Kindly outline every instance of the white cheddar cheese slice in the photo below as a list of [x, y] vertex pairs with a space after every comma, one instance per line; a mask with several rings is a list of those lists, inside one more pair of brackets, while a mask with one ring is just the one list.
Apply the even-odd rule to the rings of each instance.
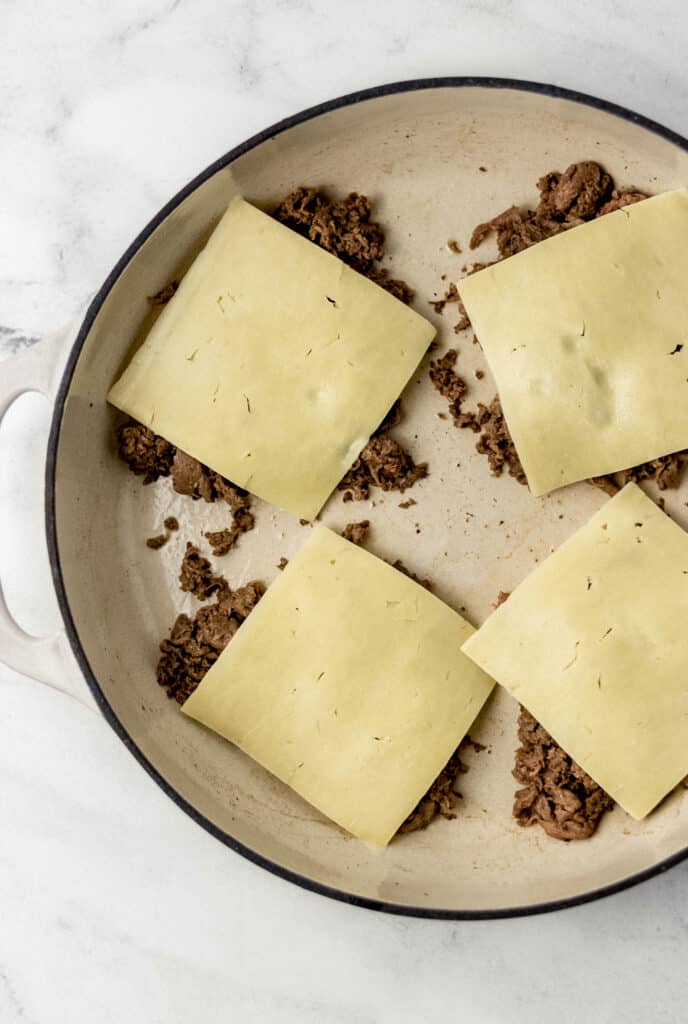
[[108, 397], [110, 402], [227, 478], [269, 502], [312, 520], [404, 387], [436, 332], [428, 321], [344, 263], [241, 199], [235, 199]]
[[556, 236], [458, 282], [461, 297], [495, 378], [505, 417], [533, 494], [538, 495], [579, 480], [620, 470], [688, 447], [688, 191], [683, 189], [648, 199]]
[[237, 745], [321, 811], [355, 836], [375, 844], [387, 843], [448, 761], [489, 695], [494, 683], [459, 648], [474, 629], [448, 606], [388, 564], [323, 527], [319, 527], [270, 588], [184, 706], [183, 711]]
[[518, 699], [576, 762], [634, 818], [643, 818], [688, 772], [688, 636], [685, 623], [688, 606], [688, 535], [656, 506], [634, 483], [628, 485], [518, 586], [508, 599], [463, 646], [463, 650]]

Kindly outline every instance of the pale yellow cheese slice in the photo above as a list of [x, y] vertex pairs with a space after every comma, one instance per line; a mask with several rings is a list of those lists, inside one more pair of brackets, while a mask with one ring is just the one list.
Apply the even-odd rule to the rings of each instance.
[[533, 494], [539, 495], [574, 481], [619, 470], [688, 447], [688, 191], [683, 189], [651, 198], [554, 237], [459, 282], [460, 294], [495, 378], [507, 422]]
[[389, 565], [323, 527], [319, 527], [270, 588], [183, 707], [184, 712], [231, 741], [349, 832], [374, 844], [386, 844], [448, 761], [489, 695], [494, 683], [459, 649], [473, 628], [447, 605]]
[[570, 756], [634, 818], [643, 818], [688, 772], [688, 535], [656, 506], [634, 483], [628, 485], [518, 586], [508, 599], [463, 646], [463, 651], [507, 689], [533, 714]]
[[334, 257], [239, 198], [234, 200], [136, 355], [108, 395], [110, 402], [226, 477], [269, 502], [309, 519], [315, 516], [404, 387], [435, 333], [431, 323]]

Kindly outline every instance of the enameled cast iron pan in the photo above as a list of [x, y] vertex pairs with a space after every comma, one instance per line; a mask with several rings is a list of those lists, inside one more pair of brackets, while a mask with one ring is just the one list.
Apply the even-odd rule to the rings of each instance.
[[[86, 691], [135, 757], [178, 805], [225, 844], [271, 870], [316, 891], [371, 908], [418, 915], [454, 918], [526, 914], [594, 899], [664, 870], [688, 854], [688, 798], [676, 791], [646, 822], [635, 823], [618, 808], [606, 815], [594, 839], [566, 844], [547, 838], [538, 828], [520, 829], [510, 815], [514, 786], [510, 773], [516, 741], [516, 703], [498, 690], [470, 734], [489, 748], [472, 756], [458, 817], [396, 840], [385, 851], [373, 850], [346, 835], [234, 748], [183, 716], [155, 682], [157, 646], [180, 610], [194, 608], [194, 599], [181, 593], [176, 579], [186, 539], [201, 541], [201, 530], [225, 525], [226, 511], [175, 495], [166, 479], [146, 488], [115, 457], [112, 437], [115, 414], [103, 398], [151, 317], [148, 298], [188, 266], [234, 193], [267, 207], [297, 184], [315, 184], [339, 193], [358, 190], [375, 198], [375, 216], [386, 226], [391, 271], [416, 287], [418, 309], [434, 318], [427, 301], [441, 288], [440, 274], [456, 274], [462, 259], [446, 249], [450, 237], [466, 243], [473, 226], [512, 204], [536, 201], [535, 181], [546, 171], [583, 159], [599, 159], [620, 183], [655, 193], [688, 183], [688, 142], [626, 109], [552, 87], [512, 81], [455, 78], [401, 83], [344, 97], [290, 118], [237, 147], [200, 175], [167, 204], [128, 249], [96, 296], [75, 338], [63, 335], [2, 366], [0, 415], [21, 391], [42, 390], [56, 399], [46, 474], [46, 524], [54, 581], [65, 624], [65, 635], [35, 642], [19, 631], [0, 600], [0, 650], [6, 663], [71, 692]], [[607, 499], [585, 483], [537, 501], [511, 477], [492, 478], [485, 460], [474, 452], [474, 436], [437, 417], [443, 405], [422, 367], [404, 394], [406, 417], [399, 430], [417, 459], [430, 461], [430, 476], [412, 491], [418, 505], [400, 511], [396, 494], [383, 496], [374, 507], [330, 501], [322, 518], [333, 527], [369, 515], [373, 523], [371, 549], [433, 579], [436, 593], [480, 625], [499, 591], [511, 589]], [[257, 501], [257, 526], [220, 565], [233, 586], [253, 577], [273, 580], [280, 555], [289, 556], [308, 536], [293, 518]], [[178, 516], [182, 529], [164, 549], [153, 553], [144, 542], [170, 513]], [[461, 340], [460, 368], [470, 381], [482, 358], [477, 346]], [[686, 527], [685, 492], [669, 493], [666, 509]], [[456, 342], [449, 319], [437, 317], [442, 346]], [[489, 399], [494, 392], [489, 379], [474, 383], [474, 397]]]

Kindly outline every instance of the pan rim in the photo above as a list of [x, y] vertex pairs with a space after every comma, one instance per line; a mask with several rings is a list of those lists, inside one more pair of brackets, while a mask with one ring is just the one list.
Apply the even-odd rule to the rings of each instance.
[[533, 916], [588, 903], [624, 890], [665, 872], [688, 857], [688, 846], [656, 864], [613, 883], [566, 898], [502, 908], [462, 910], [417, 906], [372, 899], [324, 884], [290, 869], [262, 855], [220, 828], [202, 814], [168, 782], [138, 746], [105, 697], [81, 644], [64, 583], [58, 545], [55, 501], [57, 458], [64, 407], [78, 359], [96, 317], [118, 279], [148, 238], [179, 204], [213, 175], [262, 143], [296, 126], [330, 112], [386, 96], [433, 89], [471, 88], [521, 91], [565, 100], [596, 109], [637, 125], [688, 153], [688, 140], [676, 132], [627, 108], [594, 96], [551, 84], [508, 78], [472, 76], [443, 76], [399, 81], [352, 92], [305, 109], [280, 121], [247, 139], [214, 161], [174, 195], [144, 227], [114, 266], [88, 307], [66, 363], [56, 396], [47, 450], [45, 473], [45, 525], [52, 579], [68, 639], [80, 669], [101, 713], [128, 750], [168, 797], [197, 824], [225, 845], [251, 862], [307, 890], [354, 906], [402, 916], [444, 920], [486, 920]]

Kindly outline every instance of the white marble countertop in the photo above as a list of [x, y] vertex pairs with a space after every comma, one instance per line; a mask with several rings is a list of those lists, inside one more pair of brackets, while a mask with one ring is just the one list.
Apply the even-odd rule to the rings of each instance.
[[[685, 1020], [685, 960], [688, 949], [688, 864], [606, 901], [540, 918], [484, 923], [444, 923], [390, 917], [348, 907], [300, 890], [233, 855], [190, 821], [153, 785], [102, 720], [71, 700], [0, 667], [0, 1020], [5, 1024], [175, 1024], [227, 1022], [421, 1022], [452, 1014], [473, 1024], [561, 1019], [638, 1024]], [[385, 81], [443, 74], [483, 74], [551, 81], [621, 102], [688, 135], [688, 16], [681, 0], [659, 0], [653, 7], [603, 0], [567, 5], [538, 0], [414, 0], [339, 3], [314, 0], [98, 0], [45, 5], [33, 0], [3, 0], [0, 42], [0, 353], [4, 357], [77, 314], [141, 225], [192, 175], [235, 143], [287, 114], [334, 95]], [[40, 473], [49, 412], [38, 398], [15, 405], [0, 438], [0, 569], [27, 625], [47, 630], [58, 622], [41, 542]]]

